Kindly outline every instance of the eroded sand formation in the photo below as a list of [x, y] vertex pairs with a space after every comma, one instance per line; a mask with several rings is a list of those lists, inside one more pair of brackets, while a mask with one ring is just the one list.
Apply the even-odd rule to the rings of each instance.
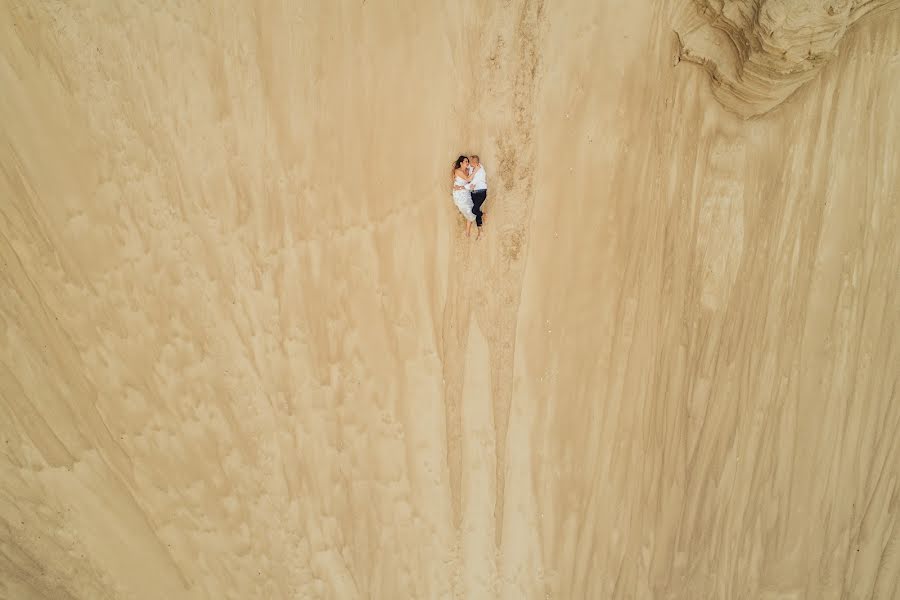
[[678, 35], [680, 46], [679, 58], [701, 64], [710, 72], [716, 97], [725, 107], [742, 116], [751, 117], [765, 113], [777, 106], [802, 85], [812, 79], [821, 68], [836, 55], [840, 42], [850, 27], [862, 17], [872, 12], [896, 10], [900, 5], [899, 0], [695, 0], [704, 18], [701, 24], [685, 23]]
[[[12, 2], [0, 9], [0, 591], [3, 599], [190, 598], [896, 598], [900, 592], [900, 474], [898, 169], [900, 165], [900, 20], [894, 2], [810, 4], [774, 2], [665, 2], [616, 3], [579, 0], [430, 3], [359, 1], [289, 3], [184, 3]], [[449, 162], [459, 150], [480, 154], [492, 179], [485, 238], [467, 241], [448, 192]], [[713, 74], [681, 61], [673, 29]]]

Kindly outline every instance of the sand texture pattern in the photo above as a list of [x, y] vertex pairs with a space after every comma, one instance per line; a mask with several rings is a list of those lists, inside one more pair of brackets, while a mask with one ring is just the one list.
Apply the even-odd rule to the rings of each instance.
[[[0, 600], [236, 599], [894, 599], [900, 596], [900, 14], [897, 1], [681, 0], [638, 2], [519, 0], [440, 2], [357, 0], [234, 3], [10, 0], [0, 9]], [[449, 193], [450, 163], [458, 152], [480, 154], [490, 185], [483, 239], [469, 239]]]
[[705, 18], [699, 25], [679, 24], [683, 31], [678, 35], [681, 46], [679, 57], [703, 65], [709, 70], [715, 85], [714, 92], [722, 104], [737, 114], [748, 117], [764, 114], [779, 104], [802, 85], [814, 77], [820, 68], [836, 55], [838, 45], [847, 30], [861, 17], [879, 10], [896, 10], [900, 5], [899, 0], [696, 0]]

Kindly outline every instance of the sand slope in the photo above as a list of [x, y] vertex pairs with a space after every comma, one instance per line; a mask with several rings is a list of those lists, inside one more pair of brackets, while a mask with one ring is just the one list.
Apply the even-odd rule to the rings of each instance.
[[[0, 18], [0, 599], [187, 598], [895, 598], [900, 592], [900, 231], [900, 11], [889, 1], [821, 45], [828, 58], [779, 81], [779, 63], [765, 74], [788, 88], [717, 76], [745, 56], [716, 40], [712, 2], [591, 3], [581, 0], [432, 3], [361, 0], [220, 7], [178, 2], [154, 11], [135, 2], [6, 3]], [[479, 152], [491, 178], [484, 239], [468, 240], [448, 193], [450, 162], [458, 151]]]

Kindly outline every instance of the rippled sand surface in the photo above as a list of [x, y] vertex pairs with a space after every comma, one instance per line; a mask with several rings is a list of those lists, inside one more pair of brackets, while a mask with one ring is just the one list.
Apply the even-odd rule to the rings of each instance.
[[[0, 9], [0, 598], [12, 600], [335, 598], [511, 599], [898, 598], [900, 588], [900, 1], [753, 0], [419, 2], [382, 0], [218, 3], [12, 2]], [[483, 237], [469, 240], [449, 193], [450, 163], [458, 152], [480, 154], [491, 185]]]

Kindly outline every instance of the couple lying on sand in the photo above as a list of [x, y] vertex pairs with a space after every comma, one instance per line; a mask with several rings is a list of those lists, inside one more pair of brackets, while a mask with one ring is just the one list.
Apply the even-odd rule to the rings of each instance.
[[484, 214], [481, 208], [486, 199], [487, 193], [486, 172], [477, 155], [469, 157], [460, 155], [455, 162], [453, 168], [453, 199], [455, 204], [467, 221], [466, 228], [466, 236], [470, 236], [473, 222], [477, 224], [478, 232], [476, 239], [480, 238]]

